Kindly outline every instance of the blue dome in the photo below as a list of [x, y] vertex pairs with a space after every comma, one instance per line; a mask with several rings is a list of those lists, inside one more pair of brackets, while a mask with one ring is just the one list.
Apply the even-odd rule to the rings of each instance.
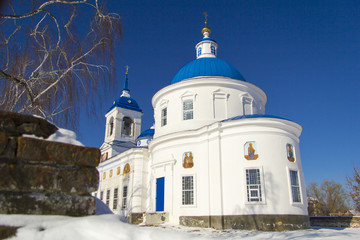
[[199, 58], [194, 60], [187, 64], [182, 68], [180, 69], [173, 79], [171, 83], [173, 84], [186, 79], [199, 76], [220, 76], [227, 77], [239, 80], [246, 81], [237, 69], [229, 63], [221, 59], [217, 58]]
[[122, 96], [120, 96], [113, 104], [109, 110], [108, 111], [108, 112], [114, 108], [117, 107], [125, 108], [126, 109], [133, 110], [138, 112], [142, 112], [142, 111], [139, 107], [137, 103], [133, 98]]
[[140, 136], [136, 139], [151, 137], [149, 138], [152, 138], [154, 134], [154, 129], [148, 129], [144, 131], [139, 135]]

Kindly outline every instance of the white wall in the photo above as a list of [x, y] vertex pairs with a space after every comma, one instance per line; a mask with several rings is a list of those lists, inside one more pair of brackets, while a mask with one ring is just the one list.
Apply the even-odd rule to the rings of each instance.
[[[252, 100], [252, 106], [251, 114], [265, 114], [266, 95], [261, 89], [254, 85], [244, 81], [236, 80], [224, 77], [196, 77], [170, 85], [162, 89], [155, 94], [152, 100], [152, 104], [154, 108], [155, 124], [155, 133], [154, 137], [158, 137], [164, 135], [175, 132], [200, 128], [206, 125], [229, 118], [237, 116], [244, 115], [243, 102], [245, 98]], [[194, 119], [190, 120], [183, 120], [183, 110], [182, 99], [193, 99], [194, 109]], [[214, 96], [225, 96], [226, 108], [222, 114], [216, 115], [214, 112]], [[161, 110], [167, 106], [167, 126], [161, 126]]]
[[[251, 214], [290, 214], [307, 215], [307, 205], [304, 179], [302, 171], [299, 150], [299, 136], [302, 130], [300, 125], [286, 120], [266, 118], [256, 118], [252, 119], [242, 119], [234, 121], [218, 122], [195, 131], [185, 131], [156, 138], [150, 143], [151, 159], [151, 173], [154, 179], [165, 176], [165, 211], [170, 213], [170, 221], [177, 224], [180, 216], [234, 215]], [[264, 200], [262, 203], [248, 203], [246, 197], [246, 185], [245, 168], [261, 168]], [[195, 204], [191, 206], [182, 206], [182, 178], [186, 175], [193, 175], [195, 179]], [[298, 170], [301, 181], [302, 204], [292, 204], [289, 174], [289, 169]], [[245, 160], [244, 155], [244, 144], [248, 141], [256, 141], [258, 148], [259, 159], [255, 160]], [[194, 167], [186, 170], [182, 165], [183, 152], [193, 152], [194, 162]], [[297, 160], [293, 163], [287, 160], [286, 143], [293, 144]], [[155, 182], [152, 182], [151, 202], [148, 211], [155, 211]]]

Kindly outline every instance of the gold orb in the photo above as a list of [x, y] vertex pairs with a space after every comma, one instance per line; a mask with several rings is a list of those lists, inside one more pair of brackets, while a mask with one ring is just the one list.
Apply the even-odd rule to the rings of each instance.
[[203, 35], [206, 31], [207, 32], [210, 34], [211, 32], [210, 28], [206, 27], [204, 27], [201, 32], [202, 32]]

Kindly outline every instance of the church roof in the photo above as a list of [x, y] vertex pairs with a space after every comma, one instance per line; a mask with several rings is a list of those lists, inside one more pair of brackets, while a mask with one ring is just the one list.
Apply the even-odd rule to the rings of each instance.
[[198, 58], [185, 65], [184, 67], [180, 69], [173, 79], [171, 83], [173, 84], [189, 78], [201, 76], [218, 76], [227, 77], [239, 80], [245, 81], [244, 77], [241, 74], [234, 66], [227, 62], [221, 59], [217, 58]]
[[137, 139], [144, 138], [152, 137], [150, 138], [152, 138], [154, 134], [154, 130], [155, 129], [151, 128], [149, 129], [148, 129], [142, 132]]
[[142, 112], [142, 111], [137, 103], [134, 99], [130, 97], [130, 91], [128, 85], [128, 73], [129, 67], [127, 64], [126, 68], [125, 79], [124, 83], [124, 87], [121, 95], [117, 100], [113, 102], [113, 104], [109, 110], [108, 111], [108, 112], [112, 110], [113, 108], [118, 107], [126, 109], [133, 110], [138, 112]]
[[117, 100], [113, 102], [113, 104], [109, 110], [108, 111], [108, 112], [112, 110], [113, 108], [118, 107], [127, 109], [132, 110], [139, 112], [143, 112], [142, 111], [137, 103], [133, 98], [124, 96], [122, 94]]

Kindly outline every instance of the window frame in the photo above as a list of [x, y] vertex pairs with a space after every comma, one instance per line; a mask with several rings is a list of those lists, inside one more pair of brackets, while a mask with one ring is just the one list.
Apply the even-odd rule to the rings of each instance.
[[212, 54], [216, 55], [216, 50], [215, 46], [211, 45], [213, 46], [210, 47], [211, 51]]
[[114, 188], [113, 204], [113, 210], [116, 210], [117, 209], [118, 201], [118, 188]]
[[108, 189], [106, 191], [106, 199], [105, 203], [109, 208], [110, 202], [110, 197], [111, 191], [112, 190]]
[[114, 118], [112, 115], [111, 117], [108, 124], [108, 135], [109, 137], [113, 135], [114, 133]]
[[[251, 167], [245, 168], [245, 188], [246, 192], [245, 197], [245, 203], [248, 204], [265, 204], [265, 191], [264, 187], [265, 185], [264, 180], [262, 167], [256, 166], [258, 167]], [[261, 183], [252, 184], [248, 184], [248, 171], [251, 170], [258, 170], [258, 174], [257, 177], [258, 177], [260, 181], [259, 182]], [[260, 200], [258, 201], [251, 201], [251, 199], [255, 199], [255, 197], [252, 198], [251, 196], [252, 190], [250, 187], [250, 186], [254, 186], [257, 185], [257, 193], [258, 192], [260, 196], [256, 197]], [[253, 188], [253, 192], [256, 189], [256, 188]]]
[[[291, 202], [293, 204], [303, 204], [303, 203], [300, 180], [299, 171], [299, 170], [289, 168], [288, 171], [289, 183], [290, 189], [289, 187], [290, 192]], [[294, 187], [297, 188], [298, 199], [301, 201], [294, 201], [294, 190], [293, 192]], [[295, 172], [296, 174], [297, 185], [293, 185], [293, 181], [292, 174], [290, 173]]]
[[[182, 120], [190, 120], [194, 119], [194, 100], [192, 99], [183, 99], [182, 104]], [[187, 109], [185, 109], [186, 105], [184, 105], [188, 102], [191, 102], [191, 108]], [[187, 118], [188, 114], [192, 115], [191, 116], [191, 118]]]
[[[196, 178], [194, 174], [189, 174], [191, 175], [182, 175], [181, 178], [181, 207], [196, 207]], [[184, 189], [184, 179], [187, 178], [192, 178], [192, 189]], [[186, 201], [185, 197], [187, 196], [183, 195], [188, 192], [190, 192], [190, 197], [192, 197], [192, 201], [189, 203], [183, 202]]]
[[[122, 210], [126, 210], [127, 208], [127, 204], [128, 206], [127, 202], [128, 190], [128, 185], [124, 185], [122, 191], [122, 201], [121, 208]], [[126, 193], [124, 196], [124, 192], [126, 192]], [[126, 187], [126, 191], [125, 190]]]
[[[166, 106], [162, 108], [161, 111], [161, 127], [166, 126], [167, 124], [167, 115], [168, 117], [167, 111], [168, 113], [167, 108], [167, 106]], [[165, 112], [166, 114], [164, 115], [163, 113]]]
[[134, 121], [131, 117], [127, 116], [124, 116], [122, 120], [122, 135], [125, 136], [129, 137], [133, 136], [133, 129]]
[[103, 201], [103, 196], [104, 192], [102, 191], [100, 191], [100, 200]]
[[197, 57], [199, 57], [202, 53], [202, 47], [198, 47], [197, 53]]

